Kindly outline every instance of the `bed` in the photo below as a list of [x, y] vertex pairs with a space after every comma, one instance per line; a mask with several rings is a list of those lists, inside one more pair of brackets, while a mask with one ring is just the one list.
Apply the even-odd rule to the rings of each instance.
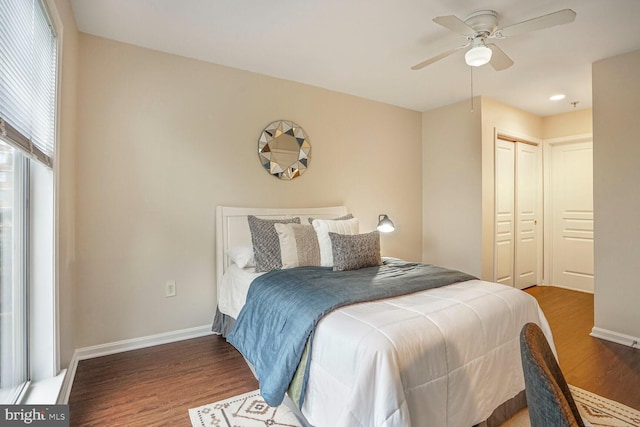
[[[553, 341], [548, 324], [535, 299], [521, 290], [464, 276], [464, 279], [426, 290], [413, 291], [389, 298], [340, 306], [319, 318], [313, 329], [312, 340], [307, 342], [290, 388], [284, 400], [298, 415], [304, 426], [452, 426], [495, 425], [523, 406], [524, 386], [518, 340], [520, 328], [529, 321], [541, 326], [553, 348]], [[238, 328], [249, 307], [262, 304], [251, 292], [271, 273], [255, 273], [248, 258], [248, 248], [252, 248], [252, 237], [247, 218], [276, 219], [300, 218], [300, 224], [308, 224], [308, 218], [323, 220], [340, 218], [339, 223], [351, 223], [345, 206], [295, 209], [262, 209], [218, 206], [216, 220], [216, 254], [218, 306], [212, 331], [231, 337], [260, 381], [261, 392], [274, 399], [263, 373], [256, 372], [256, 355], [237, 343]], [[364, 271], [407, 266], [402, 260], [381, 257], [383, 266], [360, 269]], [[324, 267], [297, 267], [282, 273], [291, 276], [310, 269], [331, 270]], [[428, 267], [407, 262], [412, 270]], [[280, 271], [270, 275], [277, 281]], [[351, 271], [333, 273], [334, 277]], [[364, 235], [361, 230], [351, 234]]]

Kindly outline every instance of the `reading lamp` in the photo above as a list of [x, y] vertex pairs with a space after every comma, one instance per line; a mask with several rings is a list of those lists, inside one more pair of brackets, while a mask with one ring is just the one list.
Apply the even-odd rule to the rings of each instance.
[[380, 214], [379, 217], [379, 222], [377, 226], [377, 230], [381, 232], [390, 232], [394, 231], [395, 227], [393, 223], [386, 214]]

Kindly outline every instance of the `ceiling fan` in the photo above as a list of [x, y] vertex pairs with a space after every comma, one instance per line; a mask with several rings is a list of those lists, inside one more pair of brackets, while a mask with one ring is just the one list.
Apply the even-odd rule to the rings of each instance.
[[466, 43], [443, 52], [413, 66], [412, 70], [419, 70], [442, 59], [470, 46], [465, 55], [465, 62], [470, 66], [479, 66], [490, 63], [494, 69], [498, 71], [506, 69], [513, 65], [513, 61], [494, 43], [486, 44], [486, 39], [502, 39], [515, 36], [524, 33], [534, 31], [572, 22], [577, 14], [572, 9], [564, 9], [559, 11], [527, 20], [502, 28], [498, 27], [498, 13], [492, 10], [480, 10], [473, 13], [462, 20], [453, 15], [441, 16], [434, 18], [434, 22], [466, 38]]

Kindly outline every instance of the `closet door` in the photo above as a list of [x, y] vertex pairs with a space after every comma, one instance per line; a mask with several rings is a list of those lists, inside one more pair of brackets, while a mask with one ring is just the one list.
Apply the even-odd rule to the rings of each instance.
[[540, 274], [541, 245], [539, 224], [541, 205], [541, 163], [539, 146], [525, 143], [497, 139], [495, 157], [495, 233], [494, 276], [496, 282], [516, 287], [521, 289], [538, 283]]
[[540, 206], [541, 187], [540, 178], [540, 155], [539, 146], [523, 143], [515, 142], [516, 155], [515, 210], [516, 214], [515, 221], [515, 281], [514, 286], [521, 289], [534, 285], [538, 283], [540, 240], [538, 222]]
[[515, 146], [513, 142], [497, 139], [496, 143], [495, 164], [495, 215], [496, 219], [495, 230], [494, 277], [496, 282], [512, 286], [514, 285], [514, 250], [515, 186]]

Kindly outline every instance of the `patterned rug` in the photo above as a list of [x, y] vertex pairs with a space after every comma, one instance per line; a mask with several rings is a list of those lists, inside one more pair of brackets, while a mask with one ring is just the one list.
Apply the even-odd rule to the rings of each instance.
[[189, 410], [190, 421], [194, 427], [263, 427], [267, 426], [300, 427], [300, 424], [294, 414], [284, 405], [274, 408], [267, 405], [259, 394], [259, 389], [255, 391]]
[[[619, 403], [581, 389], [574, 386], [569, 385], [576, 404], [584, 419], [590, 423], [593, 427], [640, 427], [640, 411], [628, 407]], [[523, 409], [500, 427], [529, 427], [530, 423], [527, 409]]]
[[[261, 397], [258, 390], [189, 410], [189, 414], [193, 427], [262, 427], [266, 426], [299, 427], [300, 425], [293, 413], [284, 405], [274, 408], [267, 405]], [[584, 418], [594, 427], [640, 427], [640, 411], [636, 410], [573, 386], [570, 387], [575, 401]], [[500, 427], [530, 427], [528, 411], [523, 409]]]

